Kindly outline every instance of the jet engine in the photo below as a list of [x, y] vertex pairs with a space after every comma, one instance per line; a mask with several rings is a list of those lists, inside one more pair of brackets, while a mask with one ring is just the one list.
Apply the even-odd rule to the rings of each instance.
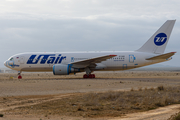
[[72, 69], [72, 64], [65, 65], [63, 64], [55, 64], [57, 65], [53, 65], [53, 74], [56, 75], [63, 75], [76, 74], [74, 73], [79, 72], [79, 69], [73, 68]]

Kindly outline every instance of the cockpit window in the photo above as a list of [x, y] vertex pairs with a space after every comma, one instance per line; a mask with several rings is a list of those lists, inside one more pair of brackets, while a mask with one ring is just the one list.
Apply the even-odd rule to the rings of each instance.
[[14, 60], [12, 59], [14, 58], [10, 58], [10, 61]]

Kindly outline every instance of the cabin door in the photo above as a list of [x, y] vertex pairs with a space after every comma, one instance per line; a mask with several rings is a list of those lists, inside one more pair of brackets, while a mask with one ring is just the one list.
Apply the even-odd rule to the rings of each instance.
[[134, 63], [135, 58], [134, 55], [129, 55], [129, 61], [130, 63]]
[[20, 59], [20, 64], [24, 64], [24, 56], [21, 56]]

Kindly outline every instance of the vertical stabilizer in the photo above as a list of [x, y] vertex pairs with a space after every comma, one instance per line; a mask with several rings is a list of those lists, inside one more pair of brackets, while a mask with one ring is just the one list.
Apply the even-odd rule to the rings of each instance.
[[169, 39], [174, 25], [176, 20], [168, 20], [157, 30], [145, 44], [139, 49], [136, 51], [142, 52], [146, 52], [160, 54], [164, 53], [165, 49]]

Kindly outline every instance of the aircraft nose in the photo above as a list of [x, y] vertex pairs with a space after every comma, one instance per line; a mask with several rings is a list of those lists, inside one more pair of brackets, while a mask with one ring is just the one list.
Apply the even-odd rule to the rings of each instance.
[[8, 67], [7, 66], [7, 61], [5, 61], [4, 64], [4, 66]]

